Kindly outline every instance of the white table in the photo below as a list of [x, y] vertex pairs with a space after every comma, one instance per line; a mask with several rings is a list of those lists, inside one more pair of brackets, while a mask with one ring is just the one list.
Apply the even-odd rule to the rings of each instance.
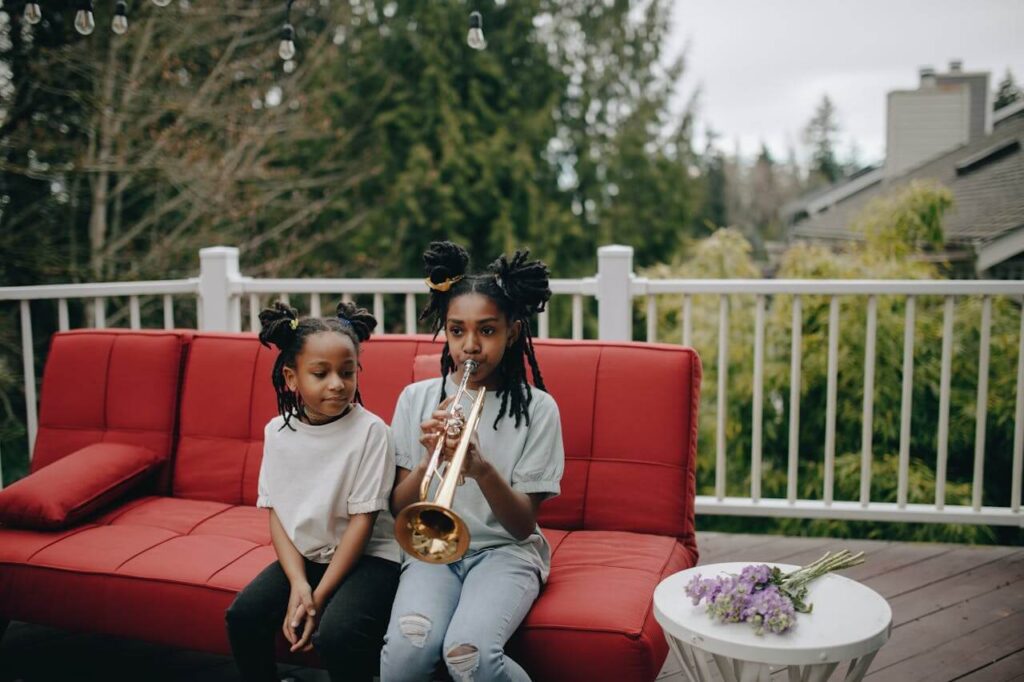
[[[712, 577], [726, 573], [737, 574], [752, 561], [699, 566], [671, 575], [657, 586], [654, 596], [654, 615], [666, 634], [670, 647], [677, 657], [687, 679], [692, 682], [713, 680], [705, 652], [712, 654], [714, 662], [726, 682], [769, 682], [771, 667], [787, 667], [789, 682], [825, 682], [842, 661], [850, 661], [845, 678], [846, 682], [857, 682], [863, 678], [878, 651], [890, 636], [892, 612], [886, 600], [873, 590], [855, 581], [836, 574], [828, 574], [809, 583], [808, 603], [813, 604], [812, 614], [797, 614], [795, 627], [781, 635], [767, 632], [759, 637], [749, 623], [720, 623], [711, 619], [705, 609], [705, 601], [695, 607], [685, 592], [686, 585], [697, 575]], [[769, 563], [785, 571], [795, 570], [798, 566]]]

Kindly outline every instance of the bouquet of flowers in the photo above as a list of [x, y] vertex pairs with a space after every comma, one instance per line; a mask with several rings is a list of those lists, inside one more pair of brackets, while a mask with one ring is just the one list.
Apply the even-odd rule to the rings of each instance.
[[739, 575], [727, 575], [711, 578], [694, 577], [684, 590], [696, 606], [705, 599], [708, 614], [721, 622], [749, 622], [759, 636], [766, 631], [782, 634], [795, 625], [796, 613], [811, 613], [812, 605], [806, 602], [808, 583], [824, 574], [864, 563], [863, 552], [856, 554], [844, 550], [835, 554], [826, 553], [821, 559], [789, 573], [784, 573], [778, 568], [763, 564], [746, 566]]

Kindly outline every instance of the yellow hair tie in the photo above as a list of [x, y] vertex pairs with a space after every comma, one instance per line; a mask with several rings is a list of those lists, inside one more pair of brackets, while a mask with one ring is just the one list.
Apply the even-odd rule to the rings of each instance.
[[299, 323], [297, 319], [294, 319], [290, 320], [290, 327], [292, 330], [296, 330], [298, 326]]
[[440, 283], [433, 283], [429, 277], [425, 278], [425, 282], [430, 289], [441, 292], [445, 292], [449, 291], [452, 285], [463, 279], [462, 275], [456, 277], [447, 279]]

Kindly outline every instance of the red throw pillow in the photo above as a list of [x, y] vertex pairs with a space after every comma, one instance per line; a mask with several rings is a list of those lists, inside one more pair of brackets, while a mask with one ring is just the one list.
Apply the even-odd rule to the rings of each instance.
[[166, 456], [140, 446], [114, 443], [99, 443], [85, 447], [46, 466], [0, 491], [0, 523], [15, 527], [49, 530], [74, 525], [99, 509], [123, 496], [129, 489], [143, 481], [147, 475], [165, 460]]

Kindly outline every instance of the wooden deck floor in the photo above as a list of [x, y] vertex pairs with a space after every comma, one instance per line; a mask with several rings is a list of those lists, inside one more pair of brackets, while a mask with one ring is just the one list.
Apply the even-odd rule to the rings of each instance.
[[[889, 600], [895, 617], [891, 640], [880, 650], [867, 679], [873, 682], [949, 681], [996, 682], [1024, 679], [1024, 547], [982, 547], [710, 533], [700, 534], [701, 564], [728, 561], [774, 561], [801, 564], [817, 559], [824, 551], [845, 548], [867, 552], [868, 562], [843, 573], [872, 587]], [[226, 682], [238, 680], [232, 660], [221, 656], [178, 650], [125, 639], [69, 632], [23, 623], [12, 623], [0, 647], [0, 681], [51, 682], [70, 680], [110, 680]], [[328, 682], [324, 671], [282, 667], [282, 671], [294, 671], [308, 682]], [[671, 656], [659, 678], [660, 682], [680, 682], [683, 678]]]

